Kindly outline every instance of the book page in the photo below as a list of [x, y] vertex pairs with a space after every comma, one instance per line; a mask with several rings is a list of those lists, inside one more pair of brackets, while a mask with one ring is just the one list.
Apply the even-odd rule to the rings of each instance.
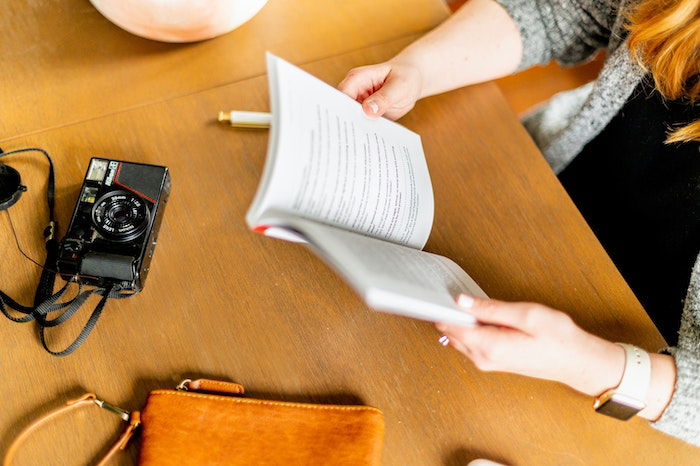
[[247, 216], [248, 223], [254, 228], [260, 226], [258, 219], [268, 209], [288, 211], [307, 218], [396, 243], [420, 249], [428, 239], [433, 222], [433, 192], [420, 138], [416, 133], [384, 118], [370, 119], [364, 115], [360, 104], [339, 91], [287, 62], [268, 54], [268, 72], [273, 114], [273, 120], [265, 172], [255, 200]]
[[454, 262], [442, 256], [391, 243], [304, 219], [290, 217], [280, 212], [265, 218], [266, 223], [281, 228], [285, 227], [306, 239], [308, 247], [340, 274], [365, 301], [367, 305], [377, 310], [394, 313], [424, 320], [462, 325], [470, 325], [474, 323], [473, 317], [458, 309], [454, 298], [462, 292], [479, 297], [487, 297], [481, 288]]

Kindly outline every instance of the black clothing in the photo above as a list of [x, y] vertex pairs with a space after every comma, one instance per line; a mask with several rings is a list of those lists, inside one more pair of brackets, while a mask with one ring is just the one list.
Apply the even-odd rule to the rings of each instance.
[[654, 88], [653, 81], [647, 77], [642, 81], [622, 108], [610, 122], [559, 175], [560, 180], [623, 276], [669, 344], [676, 345], [684, 297], [689, 285], [691, 270], [700, 250], [700, 143], [696, 142], [669, 145], [663, 142], [670, 127], [700, 119], [700, 106], [690, 104], [687, 100], [665, 101]]

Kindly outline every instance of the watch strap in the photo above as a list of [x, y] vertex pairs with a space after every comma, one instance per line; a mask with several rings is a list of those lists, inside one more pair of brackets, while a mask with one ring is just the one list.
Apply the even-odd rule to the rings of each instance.
[[635, 346], [624, 343], [616, 343], [624, 349], [626, 357], [625, 367], [621, 381], [615, 390], [615, 392], [643, 401], [646, 400], [651, 378], [651, 360], [647, 352]]

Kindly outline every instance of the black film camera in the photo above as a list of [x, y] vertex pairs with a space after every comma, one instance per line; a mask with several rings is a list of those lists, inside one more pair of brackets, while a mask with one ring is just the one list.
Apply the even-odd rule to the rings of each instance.
[[65, 280], [78, 278], [80, 282], [101, 287], [111, 285], [122, 291], [137, 293], [143, 288], [149, 269], [165, 207], [170, 191], [170, 175], [166, 167], [98, 158], [92, 158], [82, 185], [67, 233], [60, 243], [57, 265], [57, 270]]

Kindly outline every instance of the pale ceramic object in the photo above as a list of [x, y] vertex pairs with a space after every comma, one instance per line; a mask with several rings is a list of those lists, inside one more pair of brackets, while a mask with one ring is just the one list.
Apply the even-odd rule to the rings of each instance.
[[97, 10], [116, 25], [136, 35], [150, 39], [167, 42], [190, 42], [208, 39], [229, 32], [252, 18], [265, 4], [268, 0], [90, 0]]

